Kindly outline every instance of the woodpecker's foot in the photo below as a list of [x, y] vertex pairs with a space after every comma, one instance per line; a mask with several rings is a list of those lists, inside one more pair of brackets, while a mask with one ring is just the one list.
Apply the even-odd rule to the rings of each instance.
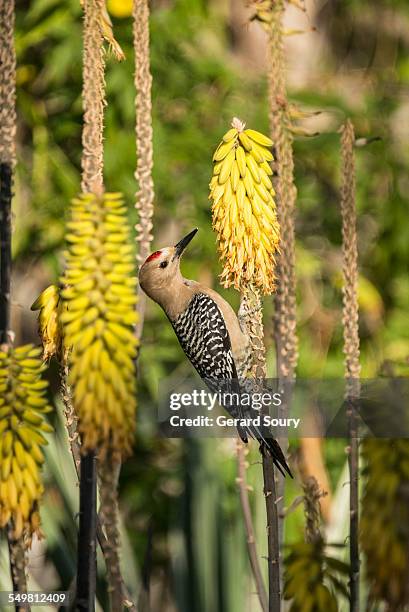
[[259, 444], [259, 451], [262, 456], [264, 456], [268, 453], [268, 449], [266, 444], [262, 441], [260, 441]]

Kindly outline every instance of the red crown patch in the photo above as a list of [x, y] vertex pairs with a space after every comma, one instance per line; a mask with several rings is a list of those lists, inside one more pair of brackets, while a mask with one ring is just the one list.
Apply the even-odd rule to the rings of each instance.
[[162, 252], [161, 251], [157, 251], [153, 253], [147, 258], [145, 263], [146, 263], [153, 260], [157, 258], [161, 255]]

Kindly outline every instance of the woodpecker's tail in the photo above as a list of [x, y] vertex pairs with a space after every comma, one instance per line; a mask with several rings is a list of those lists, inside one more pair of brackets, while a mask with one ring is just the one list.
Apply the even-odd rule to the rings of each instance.
[[241, 427], [237, 427], [240, 438], [246, 445], [248, 442], [248, 437], [247, 433], [249, 433], [250, 437], [258, 441], [260, 445], [260, 451], [262, 455], [267, 452], [272, 456], [274, 464], [284, 477], [286, 475], [285, 471], [291, 478], [294, 478], [287, 463], [283, 452], [280, 446], [276, 440], [263, 435], [258, 428], [253, 426], [253, 428], [248, 427], [245, 429]]
[[[260, 445], [260, 453], [268, 452], [273, 459], [274, 464], [284, 477], [287, 473], [292, 479], [293, 476], [281, 448], [276, 440], [272, 438], [269, 428], [263, 426], [259, 427], [253, 423], [249, 424], [237, 425], [238, 434], [244, 443], [248, 443], [248, 436], [258, 441]], [[219, 393], [222, 389], [226, 393], [230, 393], [239, 396], [241, 391], [240, 382], [236, 379], [231, 379], [224, 381], [217, 380], [215, 384], [211, 379], [206, 379], [206, 383], [210, 389], [215, 388]], [[249, 406], [245, 406], [240, 402], [236, 404], [232, 402], [225, 401], [223, 404], [224, 408], [235, 418], [240, 418], [244, 420], [252, 415]], [[254, 382], [247, 379], [243, 385], [244, 388]], [[253, 387], [249, 386], [249, 393], [253, 392]]]
[[287, 463], [283, 452], [280, 446], [276, 440], [272, 438], [267, 438], [260, 441], [260, 451], [262, 454], [267, 451], [271, 455], [273, 459], [274, 464], [284, 477], [286, 476], [285, 472], [287, 472], [290, 477], [293, 478], [291, 471]]

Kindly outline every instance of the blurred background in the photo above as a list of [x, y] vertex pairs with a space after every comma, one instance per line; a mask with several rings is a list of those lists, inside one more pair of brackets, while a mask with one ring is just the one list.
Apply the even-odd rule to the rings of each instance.
[[[335, 377], [343, 375], [341, 312], [341, 244], [339, 194], [339, 127], [348, 115], [354, 121], [357, 137], [378, 139], [357, 151], [357, 178], [362, 360], [362, 376], [405, 375], [409, 372], [409, 237], [408, 208], [409, 174], [409, 4], [403, 0], [328, 0], [307, 1], [305, 13], [291, 5], [286, 12], [288, 77], [289, 99], [307, 111], [321, 111], [300, 123], [307, 133], [319, 135], [296, 137], [294, 145], [297, 198], [298, 331], [300, 340], [299, 377]], [[136, 442], [133, 456], [123, 467], [120, 490], [124, 545], [122, 555], [124, 574], [136, 598], [144, 581], [150, 583], [152, 612], [259, 611], [250, 576], [236, 484], [235, 440], [169, 440], [156, 436], [156, 403], [159, 381], [168, 376], [190, 374], [190, 368], [162, 311], [149, 302], [139, 364], [139, 392]], [[252, 128], [268, 133], [266, 35], [242, 0], [155, 0], [151, 2], [151, 67], [153, 80], [154, 168], [155, 193], [154, 247], [172, 244], [197, 225], [201, 230], [184, 259], [183, 273], [220, 290], [217, 277], [220, 271], [208, 197], [212, 153], [235, 115]], [[64, 225], [69, 203], [79, 190], [81, 145], [81, 9], [78, 0], [20, 0], [17, 11], [18, 159], [13, 221], [13, 326], [17, 342], [38, 342], [36, 318], [29, 307], [43, 288], [57, 280], [63, 264]], [[55, 393], [57, 434], [48, 451], [43, 525], [48, 540], [36, 543], [29, 559], [33, 582], [42, 588], [68, 589], [75, 571], [77, 489], [61, 418], [61, 406]], [[131, 221], [135, 222], [135, 167], [134, 102], [131, 0], [110, 0], [108, 4], [116, 36], [127, 57], [121, 65], [107, 55], [107, 105], [105, 117], [105, 189], [124, 192]], [[302, 469], [315, 473], [328, 494], [321, 503], [330, 541], [344, 542], [348, 522], [344, 440], [314, 442]], [[257, 448], [250, 453], [248, 477], [255, 490], [250, 493], [261, 554], [265, 555], [265, 520]], [[272, 298], [265, 299], [265, 332], [270, 376], [275, 372], [272, 333]], [[304, 525], [300, 506], [286, 520], [286, 542], [301, 538]], [[298, 483], [289, 483], [285, 494], [287, 506], [301, 493]], [[234, 307], [238, 307], [238, 294], [233, 290], [221, 291]], [[100, 609], [104, 609], [103, 566], [100, 562]], [[291, 442], [293, 459], [300, 455], [300, 442]], [[51, 363], [51, 379], [57, 367]]]

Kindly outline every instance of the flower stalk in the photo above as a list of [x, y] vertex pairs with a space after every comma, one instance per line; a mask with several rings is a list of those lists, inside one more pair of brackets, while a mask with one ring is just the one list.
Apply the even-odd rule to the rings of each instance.
[[[133, 39], [135, 58], [135, 70], [134, 79], [136, 95], [135, 101], [136, 115], [136, 142], [137, 164], [135, 175], [139, 188], [136, 194], [135, 206], [138, 213], [139, 220], [136, 226], [137, 258], [140, 265], [150, 253], [152, 240], [152, 220], [154, 209], [154, 186], [152, 177], [153, 159], [152, 99], [151, 97], [152, 79], [150, 68], [149, 39], [149, 9], [148, 0], [133, 0]], [[139, 318], [135, 329], [136, 337], [140, 342], [142, 334], [146, 301], [146, 297], [143, 291], [138, 286], [138, 310]]]
[[[214, 165], [209, 197], [212, 201], [213, 227], [217, 234], [219, 251], [224, 266], [221, 278], [225, 287], [233, 286], [241, 292], [239, 316], [240, 323], [249, 340], [249, 356], [238, 367], [241, 377], [265, 378], [266, 372], [261, 293], [270, 294], [275, 288], [275, 258], [278, 248], [280, 230], [276, 215], [274, 197], [275, 193], [270, 177], [272, 173], [269, 163], [273, 158], [269, 149], [273, 143], [269, 138], [254, 130], [246, 129], [244, 123], [234, 117], [230, 129], [224, 136], [213, 157]], [[280, 610], [280, 593], [278, 519], [273, 458], [261, 444], [260, 450], [262, 457], [264, 488], [267, 522], [269, 596], [267, 610], [271, 612]], [[254, 548], [248, 540], [248, 552], [261, 606], [265, 605], [264, 589], [260, 584], [260, 572], [254, 561]], [[245, 500], [241, 498], [244, 520], [249, 521]]]
[[[82, 179], [81, 188], [83, 193], [96, 193], [101, 196], [103, 190], [103, 117], [105, 102], [103, 35], [100, 22], [101, 9], [103, 8], [103, 0], [84, 0], [83, 51], [83, 84], [82, 97], [84, 116], [82, 134]], [[96, 457], [96, 449], [89, 446], [86, 452], [81, 446], [80, 487], [80, 508], [79, 519], [77, 579], [77, 605], [91, 605], [91, 611], [95, 608], [96, 568], [96, 511], [97, 470], [95, 465]]]
[[[277, 259], [277, 290], [274, 296], [275, 311], [274, 316], [274, 336], [276, 351], [276, 367], [279, 391], [285, 399], [279, 410], [279, 417], [287, 418], [291, 402], [292, 388], [295, 377], [298, 358], [298, 344], [296, 332], [296, 286], [295, 263], [295, 207], [297, 191], [294, 182], [292, 119], [287, 97], [283, 40], [284, 34], [282, 25], [285, 6], [284, 0], [262, 0], [253, 2], [256, 18], [268, 34], [269, 62], [268, 75], [270, 134], [274, 144], [274, 157], [273, 165], [274, 173], [273, 184], [276, 192], [277, 214], [281, 230], [280, 249]], [[285, 480], [278, 475], [278, 493], [280, 540], [282, 545], [284, 537], [284, 500]], [[283, 434], [278, 441], [285, 455], [288, 448], [288, 438]]]
[[110, 604], [113, 611], [122, 609], [124, 604], [123, 585], [118, 555], [120, 543], [120, 538], [117, 518], [118, 498], [118, 483], [121, 464], [117, 457], [111, 455], [111, 453], [100, 463], [100, 475], [99, 473], [101, 507], [100, 514], [102, 524], [105, 526], [106, 538], [106, 542], [104, 552], [107, 567]]
[[356, 410], [360, 394], [360, 363], [359, 359], [360, 349], [359, 333], [358, 284], [358, 264], [355, 189], [355, 167], [354, 150], [355, 136], [352, 122], [348, 119], [341, 129], [342, 184], [341, 189], [342, 236], [343, 254], [343, 314], [342, 318], [344, 337], [345, 371], [346, 387], [346, 400], [349, 435], [348, 459], [350, 479], [350, 532], [349, 536], [350, 550], [350, 612], [357, 612], [359, 608], [359, 585], [360, 571], [359, 548], [359, 493], [358, 489], [359, 473], [359, 450], [358, 431]]
[[[273, 457], [261, 447], [262, 464], [266, 513], [267, 542], [268, 556], [268, 577], [269, 591], [267, 612], [279, 611], [281, 599], [280, 584], [280, 554], [276, 484]], [[264, 332], [262, 318], [262, 307], [260, 291], [250, 286], [242, 292], [239, 314], [240, 325], [250, 340], [250, 357], [246, 363], [246, 371], [241, 371], [239, 376], [250, 376], [255, 379], [264, 379], [266, 375], [264, 340]], [[263, 591], [259, 588], [258, 593], [261, 606], [263, 606]], [[249, 548], [250, 560], [254, 552]], [[253, 572], [256, 581], [258, 574]], [[244, 514], [246, 509], [242, 506]]]
[[251, 511], [246, 474], [247, 468], [246, 455], [248, 451], [239, 439], [236, 442], [237, 464], [238, 475], [236, 480], [238, 485], [241, 505], [242, 508], [248, 553], [252, 572], [254, 579], [258, 598], [263, 612], [268, 612], [268, 600], [260, 565], [254, 528]]
[[84, 117], [82, 136], [82, 179], [81, 188], [83, 193], [95, 192], [101, 193], [103, 189], [103, 125], [104, 109], [106, 105], [105, 94], [105, 83], [104, 76], [105, 64], [103, 44], [104, 37], [101, 27], [101, 12], [105, 7], [104, 0], [84, 0], [83, 4], [84, 12], [83, 41], [83, 87], [82, 94]]
[[[11, 252], [11, 211], [13, 170], [16, 159], [15, 145], [16, 133], [16, 58], [14, 40], [15, 4], [14, 0], [0, 0], [0, 160], [0, 349], [7, 354], [10, 341], [10, 298], [12, 257]], [[15, 529], [12, 522], [8, 522], [6, 529], [9, 553], [10, 572], [14, 591], [26, 592], [27, 588], [25, 568], [26, 564], [25, 546], [22, 537], [16, 537]], [[0, 493], [0, 505], [4, 501]], [[4, 504], [1, 513], [4, 520]], [[20, 609], [17, 604], [16, 610]]]
[[0, 267], [0, 345], [8, 345], [9, 341], [10, 321], [10, 304], [11, 272], [12, 259], [11, 250], [11, 212], [12, 190], [12, 168], [11, 163], [0, 161]]
[[76, 598], [76, 609], [80, 612], [95, 612], [96, 574], [96, 524], [97, 520], [96, 505], [97, 459], [95, 452], [90, 451], [81, 455], [80, 472], [80, 516], [78, 538], [78, 552], [77, 575]]

